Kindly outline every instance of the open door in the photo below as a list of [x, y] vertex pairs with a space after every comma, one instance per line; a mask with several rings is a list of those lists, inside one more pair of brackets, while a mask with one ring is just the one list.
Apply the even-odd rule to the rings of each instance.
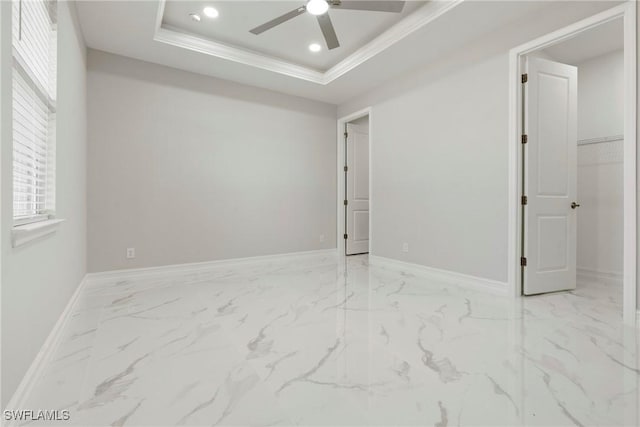
[[577, 202], [577, 67], [536, 58], [527, 58], [527, 74], [523, 75], [525, 120], [524, 127], [526, 135], [523, 139], [524, 170], [523, 183], [523, 262], [523, 294], [530, 295], [576, 288]]
[[348, 123], [346, 127], [346, 170], [345, 174], [346, 180], [346, 198], [345, 207], [346, 229], [346, 255], [369, 253], [369, 135], [367, 126]]

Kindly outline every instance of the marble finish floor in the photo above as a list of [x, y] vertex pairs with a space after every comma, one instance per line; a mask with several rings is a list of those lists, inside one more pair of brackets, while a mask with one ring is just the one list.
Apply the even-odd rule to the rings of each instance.
[[[23, 409], [69, 409], [71, 419], [54, 425], [112, 426], [216, 425], [251, 426], [290, 425], [321, 426], [402, 425], [544, 426], [639, 425], [639, 391], [638, 332], [621, 324], [621, 291], [602, 283], [586, 283], [575, 291], [517, 299], [492, 295], [417, 277], [402, 271], [369, 265], [367, 256], [343, 258], [321, 255], [292, 260], [222, 267], [203, 272], [94, 283], [85, 288], [59, 345]], [[53, 424], [37, 421], [28, 425]]]

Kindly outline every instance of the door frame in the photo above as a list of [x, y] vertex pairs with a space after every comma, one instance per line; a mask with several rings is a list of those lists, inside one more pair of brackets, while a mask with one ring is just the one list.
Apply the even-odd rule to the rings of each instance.
[[636, 165], [637, 161], [636, 104], [637, 99], [636, 88], [637, 69], [636, 58], [636, 3], [632, 0], [530, 41], [510, 50], [509, 55], [509, 140], [508, 255], [508, 285], [510, 294], [514, 297], [520, 297], [522, 293], [522, 283], [520, 271], [522, 211], [520, 201], [522, 182], [521, 158], [522, 154], [521, 136], [522, 132], [522, 97], [520, 81], [522, 58], [528, 54], [571, 38], [583, 32], [615, 19], [622, 18], [624, 23], [624, 83], [625, 87], [624, 108], [623, 186], [624, 197], [623, 312], [624, 323], [635, 324], [637, 315], [636, 291], [637, 245], [637, 188]]
[[372, 107], [367, 107], [338, 119], [337, 124], [337, 197], [336, 204], [337, 206], [336, 243], [338, 255], [342, 256], [346, 256], [346, 248], [344, 240], [345, 228], [345, 216], [344, 201], [346, 196], [345, 189], [345, 178], [344, 174], [345, 156], [345, 145], [344, 130], [347, 123], [369, 115], [369, 124], [368, 128], [369, 132], [369, 210], [369, 253], [372, 252], [372, 154], [372, 142], [373, 138], [372, 129]]

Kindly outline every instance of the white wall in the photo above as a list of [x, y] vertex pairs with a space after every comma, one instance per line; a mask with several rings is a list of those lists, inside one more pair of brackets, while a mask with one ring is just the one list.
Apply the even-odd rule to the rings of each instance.
[[[439, 61], [384, 85], [374, 91], [339, 106], [337, 114], [341, 117], [372, 105], [372, 175], [372, 254], [505, 282], [507, 277], [508, 121], [508, 50], [513, 47], [612, 6], [611, 4], [570, 2], [555, 5], [554, 10], [531, 15], [483, 37], [461, 50], [444, 53]], [[410, 253], [402, 253], [402, 242], [409, 243]]]
[[[640, 124], [640, 31], [637, 30], [640, 28], [640, 7], [636, 7], [636, 56], [636, 68], [637, 72], [636, 79], [637, 106], [636, 115], [636, 125]], [[640, 311], [640, 239], [637, 239], [636, 244], [637, 263], [636, 268], [636, 275], [637, 291], [636, 295], [637, 303], [637, 310]], [[640, 149], [637, 148], [640, 136], [636, 134], [636, 165], [640, 165]], [[637, 173], [636, 200], [640, 202], [640, 174]], [[640, 209], [637, 209], [637, 215], [636, 228], [640, 231]]]
[[11, 247], [9, 232], [12, 226], [12, 141], [11, 120], [11, 1], [0, 4], [1, 14], [0, 84], [2, 96], [2, 139], [1, 143], [2, 173], [1, 201], [2, 253], [2, 407], [7, 403], [86, 272], [86, 48], [78, 25], [74, 2], [58, 2], [58, 50], [57, 147], [57, 215], [66, 220], [55, 234], [15, 249]]
[[[88, 76], [89, 132], [89, 271], [97, 271], [196, 262], [331, 248], [335, 248], [336, 176], [336, 106], [329, 105], [164, 67], [90, 49]], [[125, 259], [126, 247], [136, 247], [136, 259]]]
[[577, 64], [579, 81], [578, 104], [579, 109], [578, 122], [578, 140], [624, 134], [624, 57], [623, 50], [618, 50]]
[[[578, 199], [581, 205], [578, 218], [578, 252], [577, 263], [579, 269], [622, 275], [623, 268], [623, 140], [578, 146]], [[623, 51], [617, 51], [578, 64], [578, 131], [579, 139], [589, 139], [624, 134], [624, 62]]]

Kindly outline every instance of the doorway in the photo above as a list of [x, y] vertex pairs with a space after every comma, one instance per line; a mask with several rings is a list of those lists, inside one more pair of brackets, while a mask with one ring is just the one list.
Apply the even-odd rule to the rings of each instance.
[[511, 71], [516, 73], [511, 90], [512, 105], [510, 123], [517, 139], [516, 149], [511, 151], [511, 187], [510, 226], [510, 243], [515, 262], [509, 266], [509, 280], [515, 295], [529, 295], [573, 289], [581, 285], [577, 274], [619, 279], [619, 291], [625, 322], [634, 323], [636, 319], [636, 123], [635, 3], [627, 3], [511, 50]]
[[338, 236], [338, 247], [344, 256], [366, 254], [370, 252], [371, 234], [371, 166], [371, 112], [369, 108], [343, 118], [338, 121]]

